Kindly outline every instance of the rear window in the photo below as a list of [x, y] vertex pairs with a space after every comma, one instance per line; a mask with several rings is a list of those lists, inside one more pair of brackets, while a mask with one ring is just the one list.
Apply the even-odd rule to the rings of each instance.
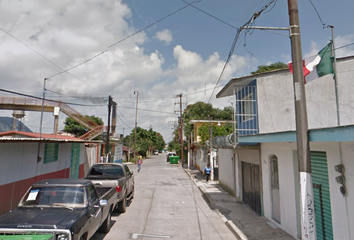
[[123, 167], [119, 165], [103, 164], [97, 164], [99, 165], [94, 165], [92, 166], [88, 175], [88, 177], [92, 177], [103, 178], [101, 177], [108, 178], [117, 178], [124, 177], [124, 172], [122, 168]]

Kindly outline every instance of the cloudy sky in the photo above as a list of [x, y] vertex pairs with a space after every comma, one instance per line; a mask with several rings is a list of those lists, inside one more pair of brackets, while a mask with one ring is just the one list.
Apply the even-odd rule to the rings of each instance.
[[[109, 94], [118, 105], [117, 118], [117, 129], [119, 133], [129, 134], [135, 126], [135, 109], [138, 91], [138, 126], [147, 129], [151, 127], [164, 136], [166, 142], [171, 141], [172, 129], [179, 113], [179, 99], [175, 96], [182, 94], [183, 108], [198, 101], [210, 102], [215, 107], [231, 106], [232, 99], [215, 99], [216, 93], [232, 78], [247, 75], [259, 66], [280, 61], [286, 63], [291, 60], [290, 43], [287, 31], [275, 31], [249, 30], [242, 32], [224, 73], [219, 81], [219, 77], [230, 52], [237, 30], [251, 18], [254, 12], [259, 11], [271, 1], [255, 0], [183, 0], [64, 0], [60, 1], [10, 0], [0, 0], [0, 75], [1, 89], [41, 97], [43, 93], [44, 78], [50, 78], [46, 83], [46, 98], [84, 105], [70, 105], [83, 114], [100, 116], [107, 125], [107, 101]], [[308, 57], [318, 52], [331, 38], [331, 32], [327, 25], [333, 25], [338, 57], [354, 55], [354, 16], [352, 12], [354, 0], [306, 0], [299, 2], [300, 21], [303, 55]], [[257, 26], [288, 27], [289, 23], [287, 5], [287, 1], [274, 1], [253, 23]], [[32, 131], [39, 132], [40, 112], [26, 112], [25, 123]], [[52, 134], [54, 122], [52, 114], [44, 113], [43, 132]], [[61, 112], [59, 120], [61, 129], [66, 115]], [[2, 110], [0, 116], [11, 116], [11, 111]], [[0, 96], [21, 97], [1, 91]]]

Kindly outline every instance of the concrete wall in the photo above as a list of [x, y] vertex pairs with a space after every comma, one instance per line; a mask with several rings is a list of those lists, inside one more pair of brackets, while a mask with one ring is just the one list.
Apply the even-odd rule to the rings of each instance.
[[[289, 72], [281, 72], [258, 78], [257, 79], [257, 93], [258, 105], [259, 127], [259, 133], [268, 133], [295, 130], [294, 89], [293, 91], [292, 74]], [[330, 74], [318, 79], [314, 80], [305, 85], [307, 103], [308, 123], [309, 129], [333, 127], [337, 126], [336, 104], [335, 97], [335, 88], [333, 76]], [[342, 60], [337, 62], [338, 76], [339, 101], [341, 125], [347, 125], [354, 124], [354, 95], [351, 90], [354, 89], [354, 58]]]
[[233, 154], [233, 150], [231, 149], [218, 149], [219, 165], [219, 181], [221, 185], [233, 195], [236, 196], [235, 186], [236, 182], [235, 175], [235, 166]]
[[[296, 151], [296, 143], [262, 143], [261, 148], [261, 152], [263, 187], [263, 198], [264, 216], [280, 226], [284, 230], [294, 237], [298, 237], [300, 233], [300, 226], [299, 203], [300, 198], [299, 193], [298, 162]], [[354, 218], [354, 207], [350, 203], [354, 201], [354, 196], [352, 192], [354, 188], [354, 163], [351, 158], [354, 154], [354, 142], [343, 143], [331, 142], [333, 143], [311, 142], [310, 147], [311, 151], [321, 151], [326, 152], [327, 156], [331, 203], [333, 235], [334, 239], [353, 239], [354, 233]], [[271, 184], [270, 167], [269, 159], [271, 155], [277, 156], [278, 160], [279, 175], [281, 222], [279, 224], [272, 220], [272, 204], [270, 184]], [[340, 184], [336, 182], [335, 177], [341, 175], [334, 170], [334, 166], [341, 163], [345, 165], [345, 172], [347, 193], [345, 197], [339, 191]], [[340, 149], [342, 152], [340, 155]]]
[[[42, 160], [37, 162], [38, 143], [34, 142], [8, 142], [4, 143], [0, 143], [0, 195], [0, 215], [16, 207], [23, 194], [27, 191], [31, 184], [44, 179], [53, 178], [70, 178], [71, 149], [72, 143], [60, 143], [58, 161], [43, 164], [43, 160], [45, 143], [41, 143], [40, 154]], [[86, 160], [85, 144], [80, 144], [79, 178], [84, 177], [84, 164]]]

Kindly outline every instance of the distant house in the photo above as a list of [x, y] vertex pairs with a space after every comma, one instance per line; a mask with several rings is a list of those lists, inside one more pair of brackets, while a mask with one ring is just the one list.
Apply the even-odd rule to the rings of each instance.
[[44, 134], [35, 133], [15, 131], [9, 131], [0, 133], [0, 205], [0, 215], [16, 207], [22, 195], [26, 192], [30, 185], [37, 181], [52, 178], [82, 178], [88, 170], [88, 168], [93, 162], [97, 162], [98, 156], [98, 143], [83, 140], [75, 137], [58, 135]]
[[[219, 162], [220, 182], [228, 188], [240, 200], [281, 228], [293, 236], [298, 238], [305, 229], [301, 229], [300, 208], [298, 159], [297, 154], [294, 91], [292, 74], [287, 70], [279, 70], [271, 72], [257, 74], [233, 79], [217, 94], [217, 98], [229, 96], [234, 96], [237, 125], [237, 138], [233, 148], [218, 148]], [[352, 159], [354, 151], [354, 56], [337, 59], [338, 99], [336, 95], [334, 81], [330, 74], [305, 84], [309, 132], [310, 152], [314, 194], [316, 230], [317, 239], [351, 239], [354, 234], [354, 207], [350, 203], [354, 201], [354, 163]]]

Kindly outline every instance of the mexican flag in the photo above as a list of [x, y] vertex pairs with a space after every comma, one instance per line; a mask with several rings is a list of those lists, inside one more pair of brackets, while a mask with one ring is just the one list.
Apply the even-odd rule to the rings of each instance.
[[[303, 60], [303, 66], [304, 78], [305, 84], [313, 80], [321, 77], [328, 74], [332, 74], [334, 73], [333, 68], [333, 63], [332, 46], [332, 42], [328, 43], [323, 49], [319, 51], [317, 55], [309, 58], [305, 60]], [[292, 63], [289, 63], [289, 70], [293, 73]]]

